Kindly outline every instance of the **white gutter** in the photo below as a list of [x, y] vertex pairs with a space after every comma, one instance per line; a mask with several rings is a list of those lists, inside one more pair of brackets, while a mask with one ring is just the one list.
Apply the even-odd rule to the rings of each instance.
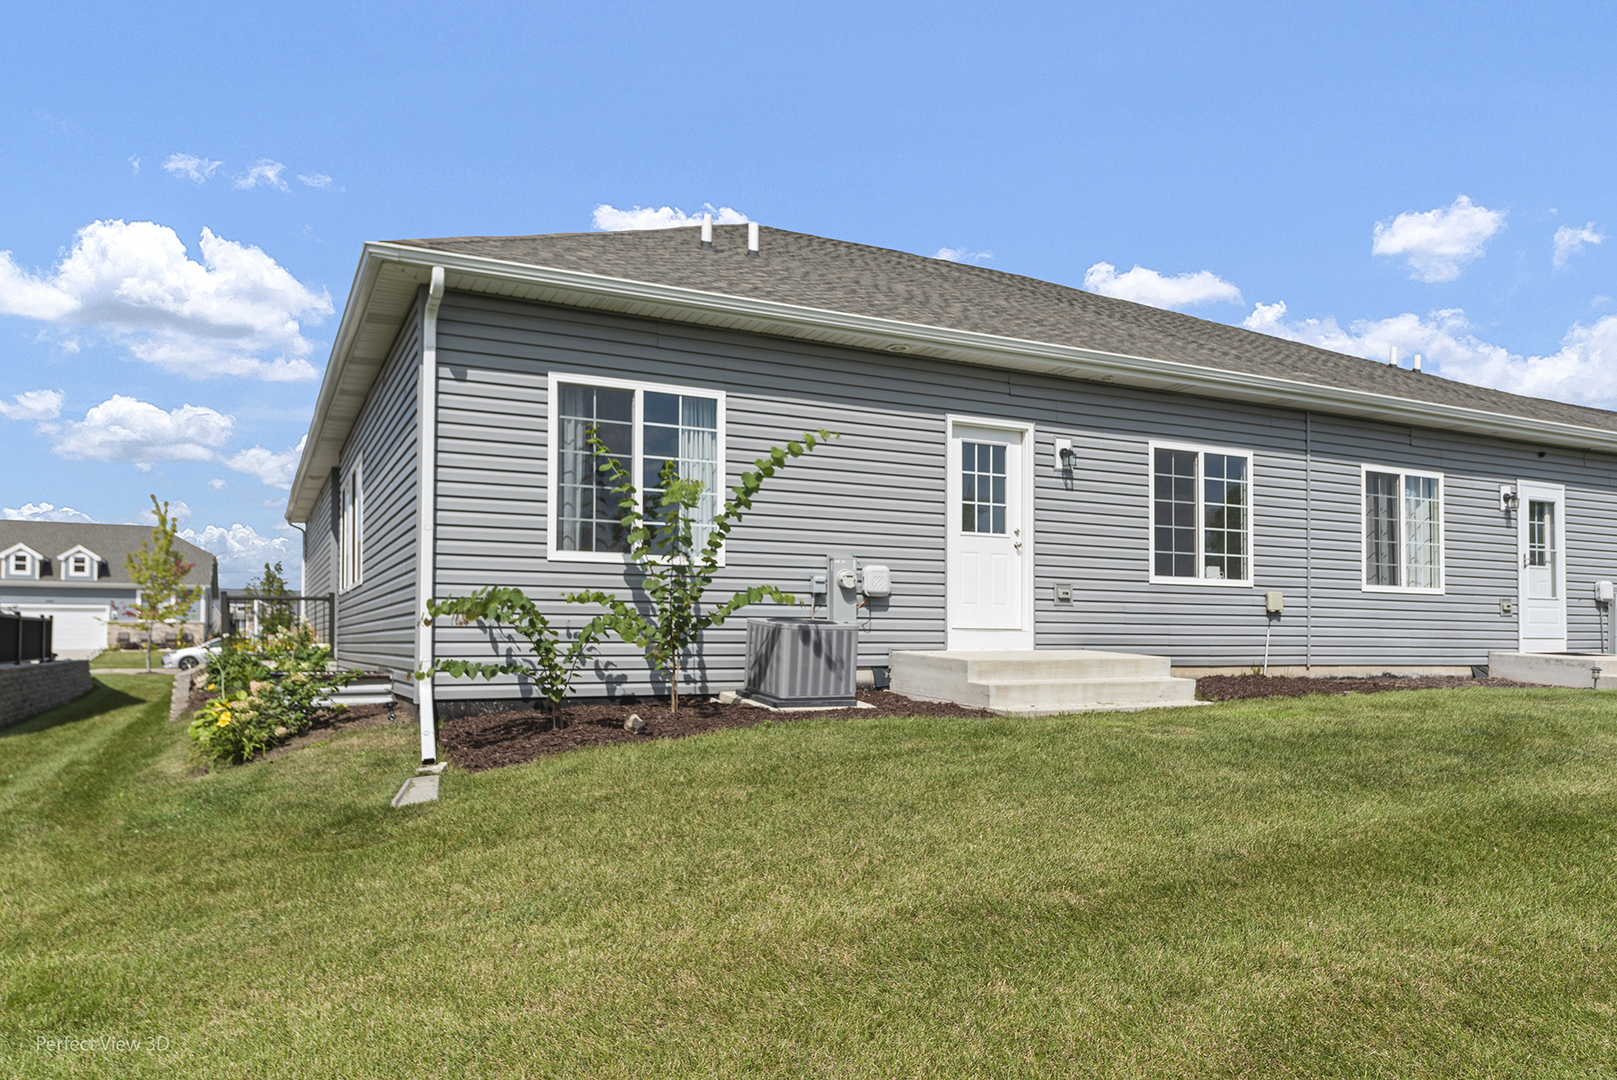
[[[433, 266], [423, 315], [422, 334], [422, 358], [418, 387], [416, 468], [418, 476], [417, 507], [416, 671], [428, 671], [435, 660], [433, 627], [424, 621], [428, 602], [433, 598], [435, 586], [436, 462], [436, 393], [437, 385], [436, 338], [438, 314], [445, 288], [445, 269], [441, 266]], [[422, 764], [434, 764], [436, 760], [436, 732], [434, 691], [435, 675], [417, 682], [416, 698], [419, 718]]]

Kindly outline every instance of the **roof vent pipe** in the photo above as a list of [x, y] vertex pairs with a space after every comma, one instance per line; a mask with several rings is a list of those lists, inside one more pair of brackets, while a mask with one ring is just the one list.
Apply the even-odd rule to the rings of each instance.
[[1422, 355], [1418, 353], [1414, 355], [1412, 362], [1412, 370], [1416, 372], [1422, 372]]
[[747, 256], [752, 257], [760, 257], [760, 228], [758, 222], [748, 222], [748, 239]]
[[1390, 358], [1388, 362], [1389, 366], [1398, 366], [1398, 358], [1396, 344], [1390, 347]]
[[701, 230], [701, 238], [700, 245], [702, 249], [712, 249], [713, 246], [712, 217], [711, 213], [705, 213], [703, 219]]

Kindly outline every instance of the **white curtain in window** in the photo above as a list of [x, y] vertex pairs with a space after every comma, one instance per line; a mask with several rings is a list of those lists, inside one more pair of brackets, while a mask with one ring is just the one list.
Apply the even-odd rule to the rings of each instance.
[[1404, 476], [1405, 529], [1405, 561], [1407, 568], [1407, 585], [1412, 588], [1437, 589], [1440, 584], [1440, 555], [1438, 539], [1439, 506], [1438, 493], [1438, 480], [1434, 477]]
[[694, 516], [697, 523], [693, 531], [698, 549], [705, 544], [711, 531], [710, 523], [718, 513], [721, 502], [717, 431], [717, 400], [682, 394], [679, 439], [679, 472], [682, 477], [699, 481], [703, 486], [702, 497]]

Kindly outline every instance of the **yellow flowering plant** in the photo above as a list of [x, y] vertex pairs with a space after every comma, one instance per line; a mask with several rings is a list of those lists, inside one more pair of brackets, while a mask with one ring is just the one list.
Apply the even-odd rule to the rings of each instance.
[[308, 730], [319, 712], [341, 710], [318, 704], [334, 690], [358, 677], [358, 672], [337, 669], [332, 663], [330, 647], [316, 640], [313, 629], [306, 624], [278, 629], [255, 640], [232, 640], [208, 661], [208, 691], [216, 694], [197, 710], [189, 730], [197, 755], [212, 766], [244, 763], [278, 742]]

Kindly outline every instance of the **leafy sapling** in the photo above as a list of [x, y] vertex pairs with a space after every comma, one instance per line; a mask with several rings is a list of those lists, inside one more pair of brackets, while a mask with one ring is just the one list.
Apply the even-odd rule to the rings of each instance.
[[[789, 461], [839, 436], [822, 428], [756, 459], [757, 471], [745, 471], [712, 522], [695, 520], [705, 486], [698, 480], [680, 477], [676, 460], [664, 460], [657, 479], [662, 493], [649, 513], [642, 509], [642, 499], [629, 473], [591, 427], [587, 441], [618, 502], [628, 557], [639, 571], [646, 609], [597, 589], [567, 594], [569, 602], [604, 606], [608, 610], [589, 625], [596, 630], [609, 629], [622, 640], [643, 649], [652, 666], [669, 678], [671, 712], [677, 714], [682, 661], [687, 650], [698, 642], [702, 631], [718, 626], [739, 609], [767, 598], [786, 604], [796, 603], [796, 597], [768, 584], [740, 590], [718, 605], [703, 608], [702, 600], [717, 573], [724, 541], [750, 508], [765, 480], [774, 476]], [[699, 529], [706, 537], [698, 544]]]
[[584, 627], [567, 643], [522, 589], [507, 587], [487, 587], [465, 597], [453, 597], [440, 601], [429, 601], [424, 623], [430, 625], [438, 618], [449, 617], [461, 625], [479, 621], [509, 627], [529, 642], [531, 659], [492, 663], [454, 659], [437, 661], [431, 668], [417, 672], [415, 677], [422, 681], [435, 672], [461, 677], [517, 675], [534, 685], [549, 712], [559, 711], [569, 692], [573, 678], [598, 634], [597, 620]]
[[188, 585], [185, 580], [195, 564], [186, 561], [176, 544], [178, 522], [169, 515], [169, 504], [151, 495], [156, 523], [149, 541], [143, 541], [139, 550], [128, 554], [125, 561], [128, 574], [138, 589], [137, 598], [128, 608], [126, 622], [142, 628], [147, 639], [146, 668], [150, 673], [152, 628], [157, 625], [172, 624], [176, 629], [176, 640], [183, 638], [183, 627], [204, 590], [200, 585]]

